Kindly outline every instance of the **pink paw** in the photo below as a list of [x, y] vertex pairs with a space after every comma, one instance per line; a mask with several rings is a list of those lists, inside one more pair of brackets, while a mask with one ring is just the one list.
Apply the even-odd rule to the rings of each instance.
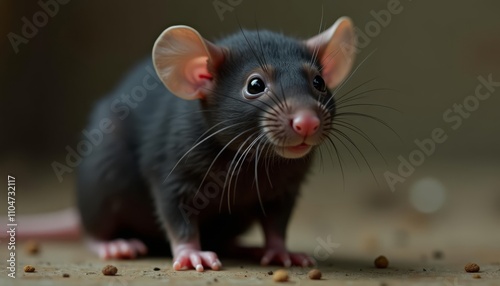
[[216, 253], [209, 251], [203, 251], [195, 249], [189, 248], [184, 248], [176, 251], [175, 259], [172, 267], [176, 270], [197, 269], [195, 270], [199, 272], [203, 272], [205, 266], [213, 270], [221, 270], [222, 265], [218, 258]]
[[139, 240], [135, 239], [118, 239], [111, 241], [93, 241], [89, 243], [89, 246], [92, 251], [98, 254], [101, 259], [133, 259], [140, 255], [144, 255], [147, 254], [147, 248], [144, 243]]
[[267, 265], [273, 263], [281, 264], [286, 267], [289, 267], [293, 265], [298, 266], [306, 267], [315, 265], [316, 263], [314, 259], [308, 255], [303, 253], [291, 253], [285, 250], [266, 249], [264, 254], [261, 260], [261, 265]]

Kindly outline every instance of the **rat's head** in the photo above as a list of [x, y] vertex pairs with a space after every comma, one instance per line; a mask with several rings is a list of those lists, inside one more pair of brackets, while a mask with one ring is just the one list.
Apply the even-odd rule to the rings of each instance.
[[336, 105], [330, 91], [342, 82], [348, 75], [354, 60], [354, 35], [352, 22], [347, 18], [341, 18], [327, 30], [305, 41], [301, 41], [278, 34], [266, 31], [257, 32], [245, 31], [222, 40], [216, 45], [202, 38], [196, 30], [186, 26], [177, 26], [169, 28], [162, 33], [155, 44], [153, 51], [153, 59], [158, 75], [170, 91], [179, 97], [188, 100], [200, 100], [204, 113], [218, 140], [232, 148], [261, 150], [264, 155], [276, 154], [285, 158], [300, 158], [309, 153], [314, 147], [322, 143], [331, 127]]

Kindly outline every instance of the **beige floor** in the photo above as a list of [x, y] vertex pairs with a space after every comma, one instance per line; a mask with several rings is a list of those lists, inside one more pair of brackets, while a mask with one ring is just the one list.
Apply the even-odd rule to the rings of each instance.
[[[305, 188], [289, 229], [288, 245], [291, 250], [308, 252], [319, 260], [325, 255], [327, 260], [319, 261], [318, 267], [323, 273], [322, 281], [312, 281], [307, 278], [308, 269], [290, 268], [290, 285], [443, 285], [450, 286], [473, 285], [500, 285], [500, 180], [497, 167], [488, 167], [472, 172], [459, 166], [428, 167], [419, 170], [405, 184], [401, 184], [395, 192], [376, 188], [367, 171], [353, 172], [347, 175], [345, 190], [341, 182], [331, 183], [333, 176], [339, 176], [336, 172], [317, 173], [311, 177]], [[0, 254], [0, 285], [162, 285], [168, 283], [175, 285], [271, 285], [275, 284], [267, 273], [279, 269], [274, 266], [262, 267], [247, 260], [235, 261], [223, 260], [224, 271], [199, 273], [192, 271], [172, 272], [170, 258], [148, 258], [131, 261], [101, 261], [88, 252], [80, 241], [65, 242], [41, 241], [41, 253], [35, 256], [27, 255], [20, 241], [17, 253], [18, 270], [16, 280], [6, 277], [6, 246], [2, 238]], [[440, 180], [446, 188], [446, 202], [438, 211], [432, 214], [421, 214], [413, 208], [408, 198], [408, 191], [415, 182], [429, 176]], [[65, 182], [60, 188], [70, 190], [61, 195], [50, 187], [44, 187], [43, 195], [33, 193], [30, 197], [19, 193], [18, 204], [21, 213], [31, 213], [56, 208], [65, 207], [72, 199], [71, 182]], [[475, 262], [481, 266], [480, 279], [473, 278], [473, 274], [466, 273], [462, 267], [469, 261]], [[389, 269], [376, 269], [373, 265], [373, 259], [380, 254], [387, 256], [390, 261]], [[262, 242], [260, 231], [254, 228], [243, 240], [246, 244], [258, 244]], [[119, 267], [118, 276], [110, 277], [101, 275], [101, 268], [108, 263]], [[37, 268], [36, 273], [23, 273], [21, 267], [29, 263]], [[328, 239], [336, 245], [331, 253], [322, 246]], [[433, 256], [436, 251], [442, 252], [443, 256], [440, 260]], [[62, 278], [63, 273], [71, 274], [69, 278]], [[153, 271], [156, 266], [161, 271]]]

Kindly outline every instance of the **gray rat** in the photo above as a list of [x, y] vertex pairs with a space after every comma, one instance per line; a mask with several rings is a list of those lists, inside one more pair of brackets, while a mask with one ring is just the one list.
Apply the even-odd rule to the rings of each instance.
[[[102, 258], [130, 258], [147, 253], [159, 253], [169, 248], [173, 256], [173, 269], [220, 270], [222, 265], [217, 255], [246, 254], [260, 257], [262, 264], [277, 263], [287, 266], [293, 265], [308, 266], [315, 262], [307, 254], [291, 253], [285, 247], [286, 230], [300, 187], [310, 168], [314, 150], [328, 139], [335, 113], [335, 101], [330, 91], [347, 78], [354, 60], [355, 40], [352, 21], [344, 16], [322, 33], [304, 41], [268, 31], [241, 31], [214, 43], [207, 41], [195, 29], [185, 26], [176, 26], [166, 29], [154, 44], [152, 63], [145, 63], [132, 72], [115, 93], [101, 100], [93, 112], [88, 129], [98, 128], [103, 118], [109, 118], [114, 128], [79, 166], [77, 192], [78, 206], [84, 231], [95, 241], [90, 245]], [[245, 249], [236, 245], [235, 238], [255, 222], [261, 223], [265, 237], [264, 248]], [[143, 84], [151, 85], [157, 80], [165, 85], [150, 90], [144, 100], [132, 106], [117, 100], [119, 95]], [[152, 65], [157, 74], [144, 79], [144, 71]]]

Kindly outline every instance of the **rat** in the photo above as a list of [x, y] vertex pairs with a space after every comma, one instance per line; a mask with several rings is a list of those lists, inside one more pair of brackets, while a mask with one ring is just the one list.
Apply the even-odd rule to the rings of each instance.
[[[309, 171], [315, 150], [327, 141], [335, 113], [335, 101], [331, 91], [348, 77], [354, 60], [355, 37], [352, 21], [343, 16], [326, 30], [306, 40], [301, 40], [266, 30], [256, 31], [242, 30], [213, 43], [205, 39], [193, 28], [186, 26], [173, 26], [164, 31], [154, 44], [151, 61], [143, 64], [130, 74], [116, 92], [100, 100], [92, 113], [88, 129], [98, 128], [104, 117], [110, 119], [114, 128], [79, 165], [77, 179], [77, 198], [79, 214], [84, 231], [92, 240], [89, 246], [103, 258], [133, 258], [147, 253], [152, 254], [165, 250], [173, 255], [173, 269], [218, 270], [223, 267], [218, 255], [245, 254], [259, 258], [263, 265], [271, 264], [309, 266], [315, 264], [314, 259], [306, 254], [289, 252], [286, 247], [286, 231], [301, 185]], [[143, 84], [152, 84], [155, 80], [163, 84], [149, 91], [145, 99], [128, 109], [116, 104], [119, 95]], [[265, 241], [263, 248], [244, 248], [237, 245], [236, 238], [256, 222], [262, 226]], [[156, 74], [144, 80], [144, 68], [153, 67]]]

